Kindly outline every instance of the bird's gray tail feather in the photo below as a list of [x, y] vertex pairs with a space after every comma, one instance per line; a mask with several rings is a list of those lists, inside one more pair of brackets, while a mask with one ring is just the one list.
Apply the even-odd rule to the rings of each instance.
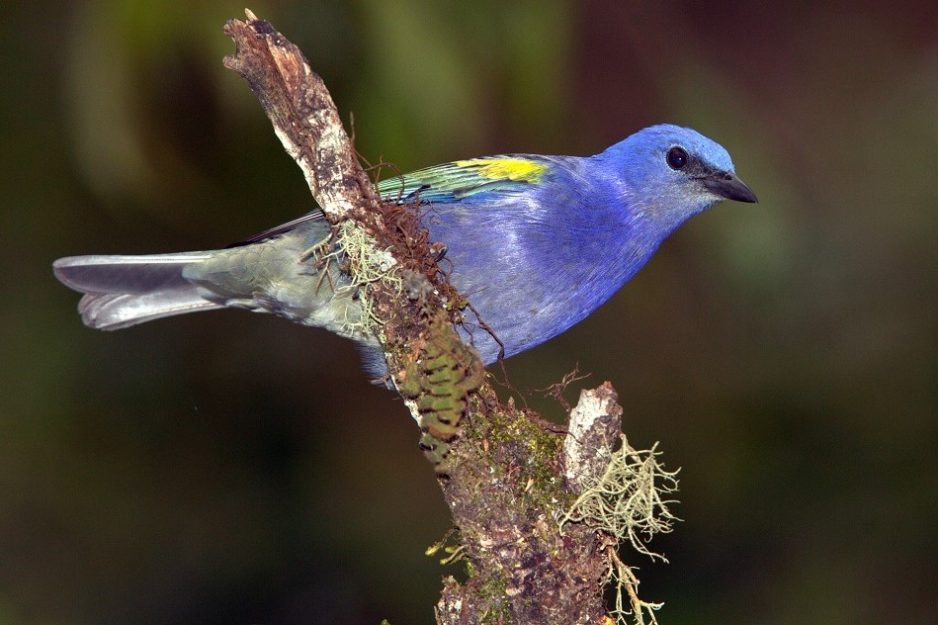
[[200, 296], [199, 288], [188, 281], [183, 274], [184, 268], [210, 258], [211, 253], [194, 252], [189, 253], [134, 256], [104, 255], [69, 257], [56, 260], [53, 265], [55, 276], [65, 285], [84, 294], [77, 308], [86, 326], [104, 330], [116, 330], [159, 318], [192, 312], [223, 307]]

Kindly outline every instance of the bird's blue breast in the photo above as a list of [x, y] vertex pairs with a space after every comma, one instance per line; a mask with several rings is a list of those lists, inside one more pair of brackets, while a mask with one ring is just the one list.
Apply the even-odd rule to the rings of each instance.
[[489, 363], [496, 360], [502, 345], [506, 357], [535, 346], [559, 334], [594, 311], [645, 263], [659, 243], [637, 214], [624, 204], [594, 159], [572, 157], [538, 158], [549, 167], [537, 182], [504, 189], [485, 190], [460, 198], [439, 198], [423, 207], [423, 220], [432, 240], [446, 244], [447, 252], [443, 264], [451, 267], [451, 282], [471, 302], [473, 310], [466, 312], [466, 335]]

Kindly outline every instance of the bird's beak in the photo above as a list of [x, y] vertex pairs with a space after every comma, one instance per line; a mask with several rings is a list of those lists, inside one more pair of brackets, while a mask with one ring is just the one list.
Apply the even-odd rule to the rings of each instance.
[[750, 187], [743, 182], [733, 172], [717, 171], [701, 179], [704, 187], [719, 196], [727, 199], [750, 203], [754, 203], [758, 202], [757, 197]]

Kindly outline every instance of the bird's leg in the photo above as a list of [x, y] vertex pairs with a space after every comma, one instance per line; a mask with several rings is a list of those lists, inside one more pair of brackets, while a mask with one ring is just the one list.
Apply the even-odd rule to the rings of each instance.
[[299, 262], [304, 263], [315, 257], [314, 266], [319, 270], [314, 292], [318, 294], [324, 279], [328, 279], [330, 290], [335, 291], [335, 285], [329, 267], [334, 259], [335, 253], [326, 254], [326, 250], [332, 243], [335, 235], [332, 233], [309, 247], [300, 254]]
[[326, 248], [328, 248], [332, 243], [335, 234], [330, 233], [329, 235], [325, 237], [320, 241], [314, 244], [302, 252], [300, 256], [300, 262], [305, 262], [316, 255], [324, 256]]
[[330, 290], [335, 294], [335, 284], [329, 271], [329, 265], [332, 259], [326, 258], [319, 262], [321, 270], [317, 279], [314, 292], [318, 294], [324, 278], [328, 279]]

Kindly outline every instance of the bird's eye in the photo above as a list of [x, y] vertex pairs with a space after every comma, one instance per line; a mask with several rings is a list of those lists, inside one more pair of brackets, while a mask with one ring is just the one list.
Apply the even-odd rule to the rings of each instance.
[[674, 170], [680, 170], [688, 163], [688, 154], [683, 148], [676, 146], [668, 150], [666, 157], [667, 164]]

